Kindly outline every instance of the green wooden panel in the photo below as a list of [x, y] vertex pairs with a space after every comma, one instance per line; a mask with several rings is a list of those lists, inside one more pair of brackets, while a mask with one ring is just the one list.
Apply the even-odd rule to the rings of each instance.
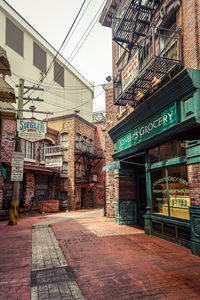
[[158, 134], [159, 134], [175, 125], [178, 123], [177, 116], [177, 108], [176, 103], [172, 103], [174, 104], [172, 105], [158, 114], [144, 122], [118, 139], [115, 145], [115, 151], [119, 152], [132, 146], [140, 143]]

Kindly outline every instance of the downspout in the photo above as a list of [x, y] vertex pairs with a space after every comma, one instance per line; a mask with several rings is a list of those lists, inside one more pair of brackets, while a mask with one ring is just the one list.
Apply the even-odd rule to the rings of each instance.
[[195, 18], [195, 35], [196, 49], [197, 65], [197, 69], [199, 69], [200, 67], [200, 52], [199, 45], [200, 47], [199, 42], [199, 28], [198, 17], [198, 13], [199, 9], [198, 0], [195, 0], [194, 6]]

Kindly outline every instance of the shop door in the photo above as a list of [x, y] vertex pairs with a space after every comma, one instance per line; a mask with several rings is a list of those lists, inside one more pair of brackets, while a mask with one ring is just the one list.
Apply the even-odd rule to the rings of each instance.
[[94, 207], [94, 191], [91, 191], [90, 194], [90, 207]]
[[42, 175], [36, 175], [35, 182], [35, 199], [37, 204], [38, 202], [39, 201], [44, 200], [48, 200], [49, 198], [48, 181], [48, 176]]
[[85, 200], [86, 196], [86, 188], [82, 188], [81, 191], [81, 208], [85, 208], [86, 206], [86, 198]]
[[137, 199], [137, 209], [138, 221], [138, 225], [144, 227], [144, 215], [146, 212], [147, 201], [146, 196], [146, 178], [140, 177], [139, 176], [137, 183], [138, 181], [138, 189], [137, 194], [138, 192]]

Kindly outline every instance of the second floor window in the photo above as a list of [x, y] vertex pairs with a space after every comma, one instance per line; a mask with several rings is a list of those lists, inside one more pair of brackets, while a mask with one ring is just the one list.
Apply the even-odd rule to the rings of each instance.
[[81, 177], [81, 164], [82, 163], [78, 162], [76, 164], [76, 177]]
[[54, 81], [63, 87], [64, 87], [64, 68], [59, 64], [55, 61], [54, 66]]
[[28, 141], [22, 140], [21, 139], [22, 151], [23, 153], [25, 158], [32, 159], [34, 159], [34, 143]]
[[7, 18], [6, 19], [6, 45], [7, 45], [12, 49], [22, 56], [23, 56], [24, 39], [24, 35], [22, 31], [13, 23]]
[[63, 162], [62, 171], [64, 171], [64, 173], [68, 175], [68, 163], [67, 162]]
[[85, 136], [84, 135], [83, 140], [82, 150], [85, 151], [87, 150], [87, 137]]
[[45, 73], [46, 71], [46, 52], [34, 42], [33, 45], [33, 62], [34, 66], [35, 66], [40, 70]]
[[89, 152], [92, 153], [93, 153], [93, 140], [90, 139], [89, 142]]
[[49, 142], [42, 142], [40, 146], [40, 161], [45, 161], [45, 154], [50, 153], [50, 149], [51, 143]]
[[61, 136], [61, 147], [68, 147], [68, 134], [67, 133], [63, 133]]
[[78, 132], [76, 135], [76, 147], [77, 149], [81, 149], [81, 136]]

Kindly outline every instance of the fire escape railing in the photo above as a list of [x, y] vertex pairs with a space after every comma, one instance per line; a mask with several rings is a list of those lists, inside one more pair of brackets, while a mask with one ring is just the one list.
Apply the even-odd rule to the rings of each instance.
[[152, 29], [146, 37], [142, 39], [142, 40], [129, 61], [114, 80], [114, 104], [119, 105], [126, 105], [127, 103], [135, 107], [147, 96], [152, 93], [159, 84], [165, 80], [170, 79], [170, 76], [178, 70], [183, 67], [182, 48], [181, 28], [173, 30], [157, 27], [153, 25]]
[[138, 0], [126, 1], [122, 0], [124, 1], [120, 1], [112, 20], [112, 39], [118, 43], [126, 43], [127, 48], [131, 51], [131, 49], [136, 42], [140, 37], [145, 37], [149, 30], [149, 25], [152, 19], [154, 13], [163, 0]]

